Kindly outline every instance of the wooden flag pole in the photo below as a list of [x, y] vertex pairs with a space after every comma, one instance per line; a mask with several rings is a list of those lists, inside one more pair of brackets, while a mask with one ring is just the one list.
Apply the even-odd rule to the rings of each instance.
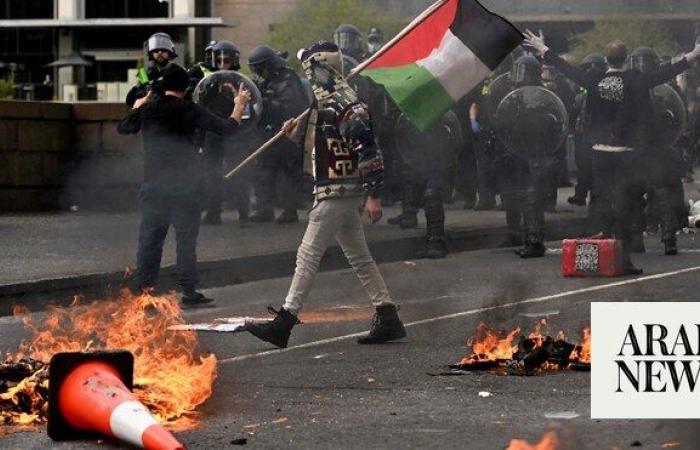
[[[403, 29], [378, 51], [358, 66], [350, 73], [346, 79], [350, 80], [371, 64], [377, 59], [385, 53], [432, 14], [450, 0], [438, 0], [428, 8]], [[239, 172], [247, 165], [269, 149], [275, 143], [285, 136], [284, 130], [281, 130], [240, 163], [235, 168], [225, 175], [225, 179], [229, 179]], [[296, 118], [300, 122], [310, 113], [310, 109], [306, 109], [303, 113]]]

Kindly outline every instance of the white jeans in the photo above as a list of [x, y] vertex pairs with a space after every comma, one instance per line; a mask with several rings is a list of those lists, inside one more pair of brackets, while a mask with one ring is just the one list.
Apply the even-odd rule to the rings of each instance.
[[368, 248], [359, 211], [362, 199], [357, 197], [328, 199], [320, 202], [310, 212], [308, 225], [301, 244], [298, 249], [295, 273], [283, 308], [296, 315], [301, 309], [310, 291], [322, 258], [334, 238], [340, 246], [367, 293], [374, 307], [393, 303], [381, 274]]

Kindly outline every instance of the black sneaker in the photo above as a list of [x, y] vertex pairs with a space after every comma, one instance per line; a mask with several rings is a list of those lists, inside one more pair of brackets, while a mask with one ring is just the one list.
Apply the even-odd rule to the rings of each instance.
[[404, 216], [404, 214], [402, 213], [397, 216], [387, 219], [387, 223], [390, 225], [399, 225]]
[[269, 305], [268, 310], [271, 313], [276, 315], [274, 319], [268, 322], [262, 323], [253, 323], [246, 326], [246, 330], [259, 339], [272, 344], [280, 348], [286, 348], [293, 327], [300, 322], [297, 317], [287, 310], [283, 308], [276, 310]]
[[275, 219], [273, 210], [261, 210], [257, 211], [250, 216], [250, 222], [256, 223], [260, 223], [271, 222]]
[[390, 305], [384, 305], [376, 307], [376, 312], [374, 316], [370, 331], [367, 335], [358, 338], [357, 344], [379, 344], [404, 338], [407, 334], [404, 326], [397, 314], [398, 308], [392, 304]]
[[523, 259], [541, 257], [545, 256], [546, 250], [545, 246], [541, 243], [526, 243], [523, 248], [519, 249], [515, 253]]
[[280, 216], [275, 220], [277, 224], [288, 224], [300, 222], [299, 221], [297, 210], [284, 210]]
[[443, 237], [438, 237], [436, 238], [431, 238], [427, 239], [425, 244], [423, 248], [418, 251], [416, 255], [418, 259], [441, 259], [447, 256], [448, 252], [445, 240]]
[[412, 229], [417, 228], [418, 224], [418, 221], [417, 214], [407, 214], [402, 217], [400, 221], [399, 225], [401, 229]]
[[664, 241], [665, 255], [670, 256], [677, 255], [678, 251], [676, 239], [669, 239]]
[[572, 205], [579, 206], [586, 206], [587, 202], [586, 198], [583, 198], [575, 196], [570, 196], [567, 200], [568, 203]]
[[643, 274], [643, 270], [639, 268], [636, 267], [630, 263], [623, 268], [623, 274], [626, 275], [638, 275]]
[[207, 225], [220, 225], [222, 224], [221, 213], [207, 212], [204, 216], [202, 220], [202, 224]]
[[201, 293], [194, 291], [184, 292], [181, 300], [182, 306], [187, 308], [210, 307], [215, 306], [215, 300], [207, 297]]
[[478, 211], [483, 211], [494, 210], [496, 206], [495, 199], [483, 200], [479, 199], [479, 200], [474, 207], [473, 210]]

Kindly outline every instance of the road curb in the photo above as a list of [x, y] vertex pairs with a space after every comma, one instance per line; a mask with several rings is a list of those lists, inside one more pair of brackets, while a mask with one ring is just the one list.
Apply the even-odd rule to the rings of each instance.
[[[0, 285], [0, 315], [12, 315], [12, 305], [19, 303], [33, 310], [42, 309], [53, 303], [63, 304], [79, 293], [89, 298], [100, 298], [121, 287], [124, 281], [124, 271], [118, 271], [38, 280]], [[210, 288], [289, 276], [293, 273], [296, 256], [295, 250], [264, 255], [241, 257], [215, 261], [204, 261], [197, 263], [201, 287]], [[453, 229], [448, 232], [449, 250], [454, 253], [499, 247], [506, 235], [506, 227], [465, 230]], [[387, 263], [413, 259], [425, 239], [421, 236], [408, 236], [403, 238], [379, 240], [368, 243], [377, 263]], [[548, 240], [558, 240], [566, 237], [586, 235], [587, 230], [587, 220], [582, 218], [550, 221], [546, 226], [545, 234]], [[349, 266], [339, 246], [329, 248], [321, 263], [321, 271], [339, 270]], [[174, 286], [176, 279], [175, 266], [167, 266], [160, 271], [159, 286]]]

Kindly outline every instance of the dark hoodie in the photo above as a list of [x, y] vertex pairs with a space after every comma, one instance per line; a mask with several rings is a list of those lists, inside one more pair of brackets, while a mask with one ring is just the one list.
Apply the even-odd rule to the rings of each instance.
[[119, 134], [134, 134], [143, 131], [144, 165], [144, 184], [151, 188], [173, 190], [183, 193], [196, 191], [199, 184], [200, 170], [194, 141], [196, 129], [202, 129], [220, 135], [234, 134], [238, 128], [238, 123], [232, 119], [222, 119], [199, 105], [173, 96], [165, 96], [147, 103], [138, 109], [132, 109], [117, 127]]

